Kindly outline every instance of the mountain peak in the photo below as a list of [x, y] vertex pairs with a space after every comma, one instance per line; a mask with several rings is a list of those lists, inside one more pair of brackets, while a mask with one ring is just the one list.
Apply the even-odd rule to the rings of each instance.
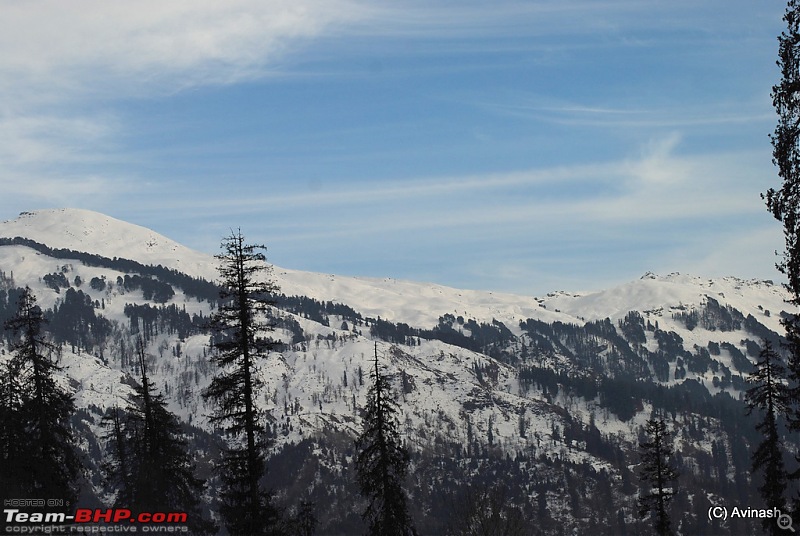
[[59, 208], [21, 212], [17, 218], [0, 223], [0, 237], [25, 238], [59, 249], [66, 249], [99, 255], [110, 258], [114, 257], [131, 259], [148, 264], [174, 267], [191, 275], [208, 277], [210, 264], [213, 260], [211, 256], [197, 252], [147, 228], [120, 220], [104, 214], [86, 209]]

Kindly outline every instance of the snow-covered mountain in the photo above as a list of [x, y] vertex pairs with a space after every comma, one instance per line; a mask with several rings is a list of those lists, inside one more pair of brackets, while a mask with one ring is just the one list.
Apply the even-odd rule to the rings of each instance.
[[[263, 397], [276, 441], [273, 485], [288, 502], [305, 493], [327, 507], [319, 514], [324, 527], [335, 533], [357, 526], [357, 515], [341, 514], [352, 509], [352, 443], [367, 390], [369, 364], [375, 340], [402, 402], [404, 434], [415, 455], [411, 487], [422, 525], [434, 533], [447, 525], [447, 513], [436, 494], [456, 496], [466, 480], [489, 482], [502, 470], [513, 483], [513, 501], [549, 532], [553, 527], [614, 533], [620, 524], [636, 523], [635, 494], [631, 484], [641, 426], [655, 408], [672, 412], [676, 451], [683, 453], [685, 478], [694, 486], [683, 498], [687, 505], [682, 532], [691, 533], [708, 521], [700, 505], [746, 492], [757, 503], [746, 450], [754, 435], [744, 427], [742, 397], [748, 371], [764, 339], [781, 340], [780, 318], [791, 311], [784, 288], [771, 282], [646, 274], [640, 279], [600, 292], [555, 292], [539, 297], [456, 289], [427, 283], [312, 273], [273, 267], [272, 276], [280, 289], [277, 336], [286, 344], [260, 368], [267, 388]], [[85, 210], [61, 209], [24, 212], [17, 219], [0, 223], [0, 321], [13, 313], [14, 289], [28, 284], [51, 317], [51, 331], [62, 349], [63, 381], [83, 411], [80, 426], [86, 451], [102, 450], [100, 416], [110, 407], [124, 403], [133, 382], [129, 357], [136, 332], [145, 335], [156, 381], [181, 419], [214, 438], [207, 416], [210, 411], [199, 395], [215, 373], [208, 360], [208, 334], [201, 323], [215, 308], [209, 282], [216, 278], [216, 258], [187, 248], [148, 229]], [[78, 315], [98, 329], [79, 333], [60, 324], [63, 314]], [[609, 497], [570, 499], [564, 485], [599, 491], [609, 487]], [[98, 475], [91, 475], [95, 495], [108, 499]]]
[[[456, 289], [440, 285], [385, 278], [351, 277], [300, 271], [273, 266], [274, 280], [284, 294], [312, 297], [319, 300], [348, 304], [363, 314], [420, 327], [434, 325], [442, 314], [449, 313], [486, 322], [496, 319], [513, 324], [530, 317], [548, 321], [579, 322], [609, 318], [616, 320], [633, 310], [655, 311], [660, 308], [699, 307], [709, 295], [747, 312], [755, 303], [776, 312], [784, 310], [787, 296], [783, 288], [770, 281], [746, 280], [730, 277], [714, 280], [675, 273], [664, 276], [647, 273], [640, 279], [614, 288], [596, 292], [553, 292], [541, 298], [495, 292]], [[18, 218], [0, 223], [0, 237], [24, 237], [51, 247], [96, 254], [105, 257], [131, 259], [147, 265], [163, 265], [196, 277], [212, 280], [218, 276], [214, 256], [190, 249], [149, 229], [88, 210], [78, 209], [49, 209], [21, 213]], [[781, 330], [777, 316], [766, 323], [776, 331]]]

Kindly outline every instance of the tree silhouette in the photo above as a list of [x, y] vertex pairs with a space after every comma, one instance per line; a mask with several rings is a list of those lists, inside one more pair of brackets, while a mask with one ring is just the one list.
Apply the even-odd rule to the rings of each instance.
[[[766, 506], [785, 510], [784, 494], [787, 486], [787, 478], [783, 458], [783, 447], [778, 426], [778, 419], [780, 415], [786, 414], [789, 408], [789, 397], [788, 388], [783, 382], [785, 370], [780, 357], [773, 349], [770, 341], [764, 341], [764, 346], [759, 355], [759, 359], [749, 380], [754, 385], [745, 392], [749, 415], [755, 410], [763, 413], [763, 420], [755, 427], [762, 434], [763, 440], [751, 454], [753, 471], [763, 471], [764, 481], [759, 490]], [[773, 534], [782, 533], [773, 519], [763, 519], [763, 526]]]
[[670, 517], [668, 511], [668, 505], [675, 493], [675, 489], [672, 484], [678, 477], [678, 473], [672, 466], [671, 459], [673, 452], [670, 442], [671, 438], [663, 418], [652, 418], [647, 421], [645, 428], [648, 439], [640, 444], [640, 452], [641, 462], [639, 475], [641, 484], [639, 500], [639, 516], [643, 518], [651, 513], [654, 528], [659, 536], [664, 536], [672, 534]]
[[210, 358], [218, 367], [218, 372], [203, 395], [205, 399], [212, 401], [217, 406], [210, 422], [222, 425], [232, 439], [216, 468], [223, 482], [220, 513], [230, 534], [267, 534], [277, 532], [281, 521], [279, 513], [272, 503], [271, 493], [263, 489], [260, 482], [266, 471], [264, 454], [268, 441], [263, 424], [263, 413], [256, 403], [262, 384], [257, 372], [258, 361], [265, 359], [275, 343], [264, 335], [273, 329], [267, 319], [277, 288], [268, 278], [270, 270], [263, 252], [264, 246], [246, 244], [240, 230], [224, 239], [222, 245], [223, 253], [217, 256], [221, 281], [220, 304], [210, 323], [215, 332], [212, 341], [215, 351]]
[[3, 462], [0, 477], [7, 495], [35, 499], [63, 499], [67, 505], [74, 504], [77, 493], [76, 481], [82, 472], [82, 465], [75, 446], [69, 421], [75, 410], [73, 398], [57, 385], [53, 376], [61, 368], [57, 365], [55, 348], [46, 340], [43, 331], [44, 317], [30, 288], [26, 287], [19, 298], [16, 314], [5, 323], [5, 328], [16, 334], [11, 348], [12, 356], [0, 373], [3, 408], [0, 412], [2, 451]]
[[209, 534], [217, 531], [214, 524], [201, 518], [199, 498], [206, 486], [194, 476], [195, 468], [177, 418], [167, 410], [165, 397], [157, 391], [148, 376], [147, 360], [142, 339], [138, 337], [136, 355], [140, 381], [123, 416], [115, 407], [108, 416], [111, 459], [105, 465], [108, 482], [119, 486], [114, 506], [128, 508], [135, 512], [152, 512], [168, 510], [188, 513], [187, 525], [193, 534]]
[[[781, 73], [781, 79], [772, 89], [773, 105], [778, 116], [778, 121], [771, 139], [773, 147], [773, 163], [777, 168], [782, 183], [779, 189], [770, 188], [763, 196], [772, 215], [783, 224], [785, 248], [782, 257], [775, 267], [788, 278], [784, 285], [790, 295], [789, 303], [800, 307], [800, 126], [800, 100], [796, 97], [800, 91], [800, 4], [797, 0], [789, 0], [783, 18], [787, 27], [778, 38], [778, 63]], [[795, 432], [800, 430], [800, 408], [796, 405], [800, 397], [800, 315], [783, 316], [781, 323], [785, 329], [789, 353], [788, 362], [789, 395], [794, 404], [787, 415], [790, 428]], [[800, 511], [800, 502], [796, 497], [793, 501], [795, 511]], [[793, 479], [800, 478], [800, 470], [788, 475]]]
[[771, 188], [764, 195], [768, 208], [775, 218], [783, 223], [784, 228], [785, 248], [783, 258], [776, 267], [789, 278], [786, 286], [792, 296], [795, 305], [800, 304], [800, 191], [800, 148], [798, 144], [800, 137], [800, 101], [795, 97], [800, 89], [800, 50], [797, 45], [800, 41], [800, 7], [797, 0], [789, 0], [783, 19], [787, 24], [787, 28], [779, 37], [779, 55], [778, 64], [781, 70], [781, 81], [772, 88], [773, 105], [779, 117], [777, 125], [771, 139], [773, 146], [773, 162], [778, 168], [778, 175], [784, 181], [779, 191]]
[[415, 533], [407, 510], [406, 497], [403, 487], [410, 456], [401, 443], [397, 418], [398, 406], [392, 391], [387, 375], [381, 373], [378, 361], [377, 343], [375, 343], [374, 367], [371, 373], [372, 383], [367, 394], [367, 400], [363, 418], [363, 430], [355, 442], [357, 451], [356, 466], [358, 481], [362, 495], [368, 499], [368, 505], [362, 516], [368, 523], [369, 535], [402, 536]]
[[27, 474], [24, 468], [27, 448], [26, 425], [23, 409], [26, 398], [26, 392], [22, 380], [23, 363], [18, 359], [11, 359], [2, 363], [0, 371], [0, 462], [0, 489], [6, 490], [9, 495], [20, 496], [25, 493], [27, 478]]

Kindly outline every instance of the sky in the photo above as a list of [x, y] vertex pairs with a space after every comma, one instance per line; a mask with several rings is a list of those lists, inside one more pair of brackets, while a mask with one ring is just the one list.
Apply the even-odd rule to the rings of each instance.
[[62, 207], [91, 209], [149, 228], [197, 250], [216, 254], [222, 237], [239, 227], [250, 242], [267, 244], [269, 261], [281, 267], [337, 274], [405, 279], [538, 296], [553, 290], [598, 290], [637, 278], [648, 272], [781, 280], [774, 266], [783, 245], [780, 223], [770, 217], [759, 194], [780, 184], [772, 162], [769, 136], [777, 123], [769, 92], [780, 76], [775, 62], [785, 3], [744, 0], [617, 0], [440, 1], [278, 0], [139, 0], [13, 0], [0, 5], [0, 222], [28, 210]]

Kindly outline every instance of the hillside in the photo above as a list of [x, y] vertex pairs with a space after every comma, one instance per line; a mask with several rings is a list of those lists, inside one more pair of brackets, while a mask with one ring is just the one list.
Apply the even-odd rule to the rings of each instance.
[[[432, 284], [308, 273], [273, 266], [273, 276], [281, 291], [275, 316], [283, 347], [263, 364], [260, 371], [267, 387], [263, 400], [275, 444], [269, 482], [288, 509], [304, 496], [315, 500], [323, 533], [345, 534], [362, 531], [352, 472], [354, 432], [359, 429], [374, 342], [378, 342], [380, 360], [390, 372], [402, 407], [405, 438], [414, 454], [410, 484], [417, 523], [423, 533], [444, 533], [468, 484], [491, 490], [502, 474], [506, 507], [520, 511], [541, 532], [619, 533], [624, 527], [640, 531], [635, 505], [637, 448], [642, 426], [655, 408], [669, 412], [681, 463], [683, 491], [676, 502], [681, 533], [750, 533], [754, 528], [747, 519], [709, 528], [706, 503], [758, 505], [757, 483], [749, 472], [749, 445], [757, 437], [741, 403], [746, 377], [764, 339], [781, 342], [780, 318], [787, 310], [785, 290], [771, 282], [649, 274], [619, 287], [596, 292], [554, 292], [540, 298], [454, 289]], [[203, 323], [217, 302], [208, 283], [216, 277], [214, 257], [184, 247], [152, 231], [89, 211], [65, 209], [23, 213], [18, 219], [0, 224], [0, 321], [13, 313], [16, 288], [30, 285], [50, 320], [51, 337], [61, 347], [62, 382], [74, 395], [81, 412], [74, 423], [91, 460], [85, 501], [108, 501], [113, 492], [103, 486], [98, 467], [103, 453], [101, 417], [108, 408], [124, 404], [133, 383], [130, 356], [137, 333], [145, 338], [156, 384], [168, 396], [170, 407], [192, 430], [201, 465], [207, 469], [220, 443], [207, 419], [210, 410], [199, 396], [214, 374], [208, 359], [208, 333]], [[209, 505], [213, 510], [215, 482], [212, 478]]]

